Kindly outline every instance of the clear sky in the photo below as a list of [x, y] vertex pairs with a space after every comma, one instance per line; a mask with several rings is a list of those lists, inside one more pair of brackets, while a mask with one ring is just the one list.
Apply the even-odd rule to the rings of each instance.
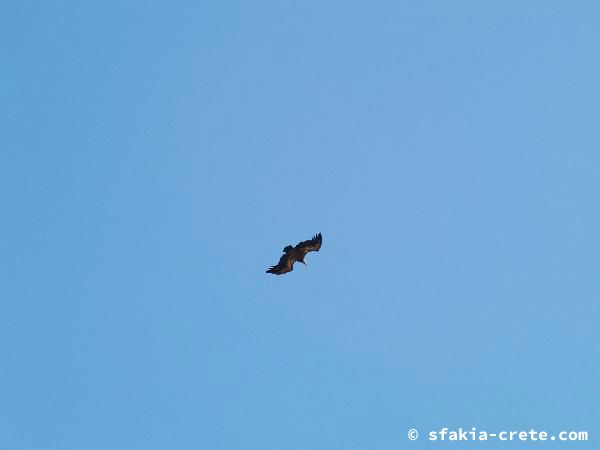
[[[486, 430], [588, 430], [591, 442], [580, 444], [549, 443], [535, 447], [597, 449], [600, 432], [600, 208], [600, 7], [598, 2], [519, 1], [379, 2], [13, 1], [1, 7], [0, 117], [2, 128], [0, 163], [0, 448], [7, 450], [347, 450], [440, 449], [457, 447], [425, 440], [428, 430], [459, 427]], [[264, 274], [280, 257], [282, 248], [321, 232], [324, 246], [286, 276]], [[507, 445], [463, 443], [462, 449], [533, 448], [532, 443]], [[405, 433], [414, 426], [422, 434], [411, 443]]]

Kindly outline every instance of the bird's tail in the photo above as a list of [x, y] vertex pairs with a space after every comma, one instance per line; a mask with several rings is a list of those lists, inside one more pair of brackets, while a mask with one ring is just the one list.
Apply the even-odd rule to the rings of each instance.
[[284, 253], [286, 253], [294, 249], [293, 248], [291, 245], [287, 245], [283, 250]]

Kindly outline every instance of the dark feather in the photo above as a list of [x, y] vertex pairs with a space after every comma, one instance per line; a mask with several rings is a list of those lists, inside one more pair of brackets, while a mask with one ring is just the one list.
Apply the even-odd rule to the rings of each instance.
[[278, 275], [284, 274], [289, 272], [293, 270], [293, 264], [295, 261], [289, 253], [285, 253], [280, 259], [278, 264], [269, 268], [265, 273], [270, 273]]
[[322, 236], [320, 232], [310, 240], [303, 241], [296, 245], [295, 249], [301, 251], [305, 256], [309, 252], [313, 251], [317, 251], [321, 248], [322, 240]]

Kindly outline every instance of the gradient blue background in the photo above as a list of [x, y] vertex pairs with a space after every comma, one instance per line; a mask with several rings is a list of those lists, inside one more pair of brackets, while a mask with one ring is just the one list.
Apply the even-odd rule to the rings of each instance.
[[[600, 238], [600, 8], [597, 2], [289, 2], [155, 2], [39, 1], [4, 4], [0, 17], [2, 49], [1, 91], [0, 222], [0, 448], [8, 450], [189, 449], [225, 450], [438, 449], [456, 447], [425, 440], [427, 430], [461, 426], [489, 430], [588, 430], [590, 443], [535, 445], [539, 448], [598, 448], [600, 381]], [[323, 249], [283, 278], [264, 274], [286, 246], [319, 232], [324, 236]], [[534, 444], [469, 443], [460, 448], [533, 448]], [[405, 435], [414, 426], [423, 436], [412, 444]]]

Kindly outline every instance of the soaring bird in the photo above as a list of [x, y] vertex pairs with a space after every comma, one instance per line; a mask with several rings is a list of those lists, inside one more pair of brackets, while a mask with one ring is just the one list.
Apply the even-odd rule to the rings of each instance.
[[283, 249], [284, 255], [281, 256], [278, 264], [269, 268], [265, 273], [271, 273], [277, 275], [281, 275], [292, 271], [294, 262], [298, 261], [306, 265], [304, 259], [307, 253], [313, 251], [319, 251], [322, 244], [322, 236], [320, 232], [310, 240], [303, 241], [299, 243], [294, 247], [288, 245]]

